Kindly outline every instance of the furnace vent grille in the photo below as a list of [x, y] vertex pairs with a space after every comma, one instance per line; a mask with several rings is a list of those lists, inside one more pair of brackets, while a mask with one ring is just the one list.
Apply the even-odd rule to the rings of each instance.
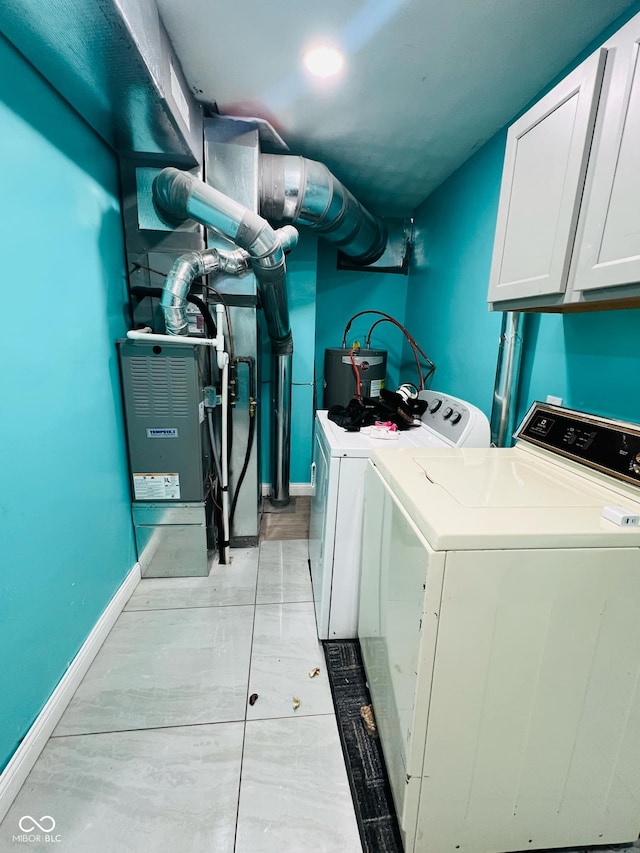
[[161, 417], [184, 418], [189, 417], [187, 375], [187, 366], [186, 359], [169, 357], [159, 358], [148, 356], [132, 356], [129, 360], [131, 390], [134, 407], [134, 412], [137, 417]]

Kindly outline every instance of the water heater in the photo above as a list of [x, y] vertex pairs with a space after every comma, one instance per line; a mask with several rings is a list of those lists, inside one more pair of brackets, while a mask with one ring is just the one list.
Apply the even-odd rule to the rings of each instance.
[[328, 409], [334, 405], [346, 406], [357, 393], [356, 367], [360, 376], [360, 395], [377, 399], [385, 385], [387, 351], [376, 349], [329, 348], [325, 350], [324, 375], [324, 389], [323, 408]]

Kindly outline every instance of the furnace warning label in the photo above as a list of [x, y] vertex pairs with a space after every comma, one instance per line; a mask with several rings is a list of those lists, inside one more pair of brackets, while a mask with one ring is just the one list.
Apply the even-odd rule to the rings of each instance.
[[180, 491], [179, 474], [175, 473], [133, 473], [134, 493], [135, 500], [171, 500], [180, 499]]

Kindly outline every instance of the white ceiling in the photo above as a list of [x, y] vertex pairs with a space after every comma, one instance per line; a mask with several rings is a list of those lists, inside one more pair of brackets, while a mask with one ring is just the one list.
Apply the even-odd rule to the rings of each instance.
[[[423, 199], [555, 77], [594, 38], [632, 4], [627, 0], [321, 0], [280, 0], [270, 3], [254, 0], [157, 0], [164, 21], [195, 95], [204, 102], [216, 102], [222, 114], [258, 116], [269, 120], [294, 152], [322, 161], [374, 212], [398, 216], [410, 215]], [[328, 41], [344, 50], [347, 65], [338, 80], [313, 80], [302, 70], [301, 55], [310, 43]]]

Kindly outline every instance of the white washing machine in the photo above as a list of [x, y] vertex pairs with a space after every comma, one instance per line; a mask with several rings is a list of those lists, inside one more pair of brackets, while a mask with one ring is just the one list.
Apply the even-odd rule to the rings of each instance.
[[490, 430], [486, 416], [474, 406], [452, 396], [425, 389], [418, 395], [429, 402], [420, 426], [398, 432], [397, 440], [381, 439], [367, 431], [349, 432], [328, 419], [326, 410], [316, 414], [312, 478], [314, 486], [310, 520], [309, 553], [318, 635], [320, 639], [355, 639], [357, 634], [364, 479], [368, 459], [374, 449], [384, 446], [397, 450], [403, 448], [470, 446], [489, 446]]
[[[640, 511], [640, 427], [534, 403], [520, 427], [515, 448], [381, 450], [371, 455], [366, 486], [359, 635], [371, 694], [406, 853], [488, 853], [633, 842], [640, 831], [640, 527], [633, 524]], [[630, 522], [622, 527], [602, 515], [604, 506], [623, 506]]]

